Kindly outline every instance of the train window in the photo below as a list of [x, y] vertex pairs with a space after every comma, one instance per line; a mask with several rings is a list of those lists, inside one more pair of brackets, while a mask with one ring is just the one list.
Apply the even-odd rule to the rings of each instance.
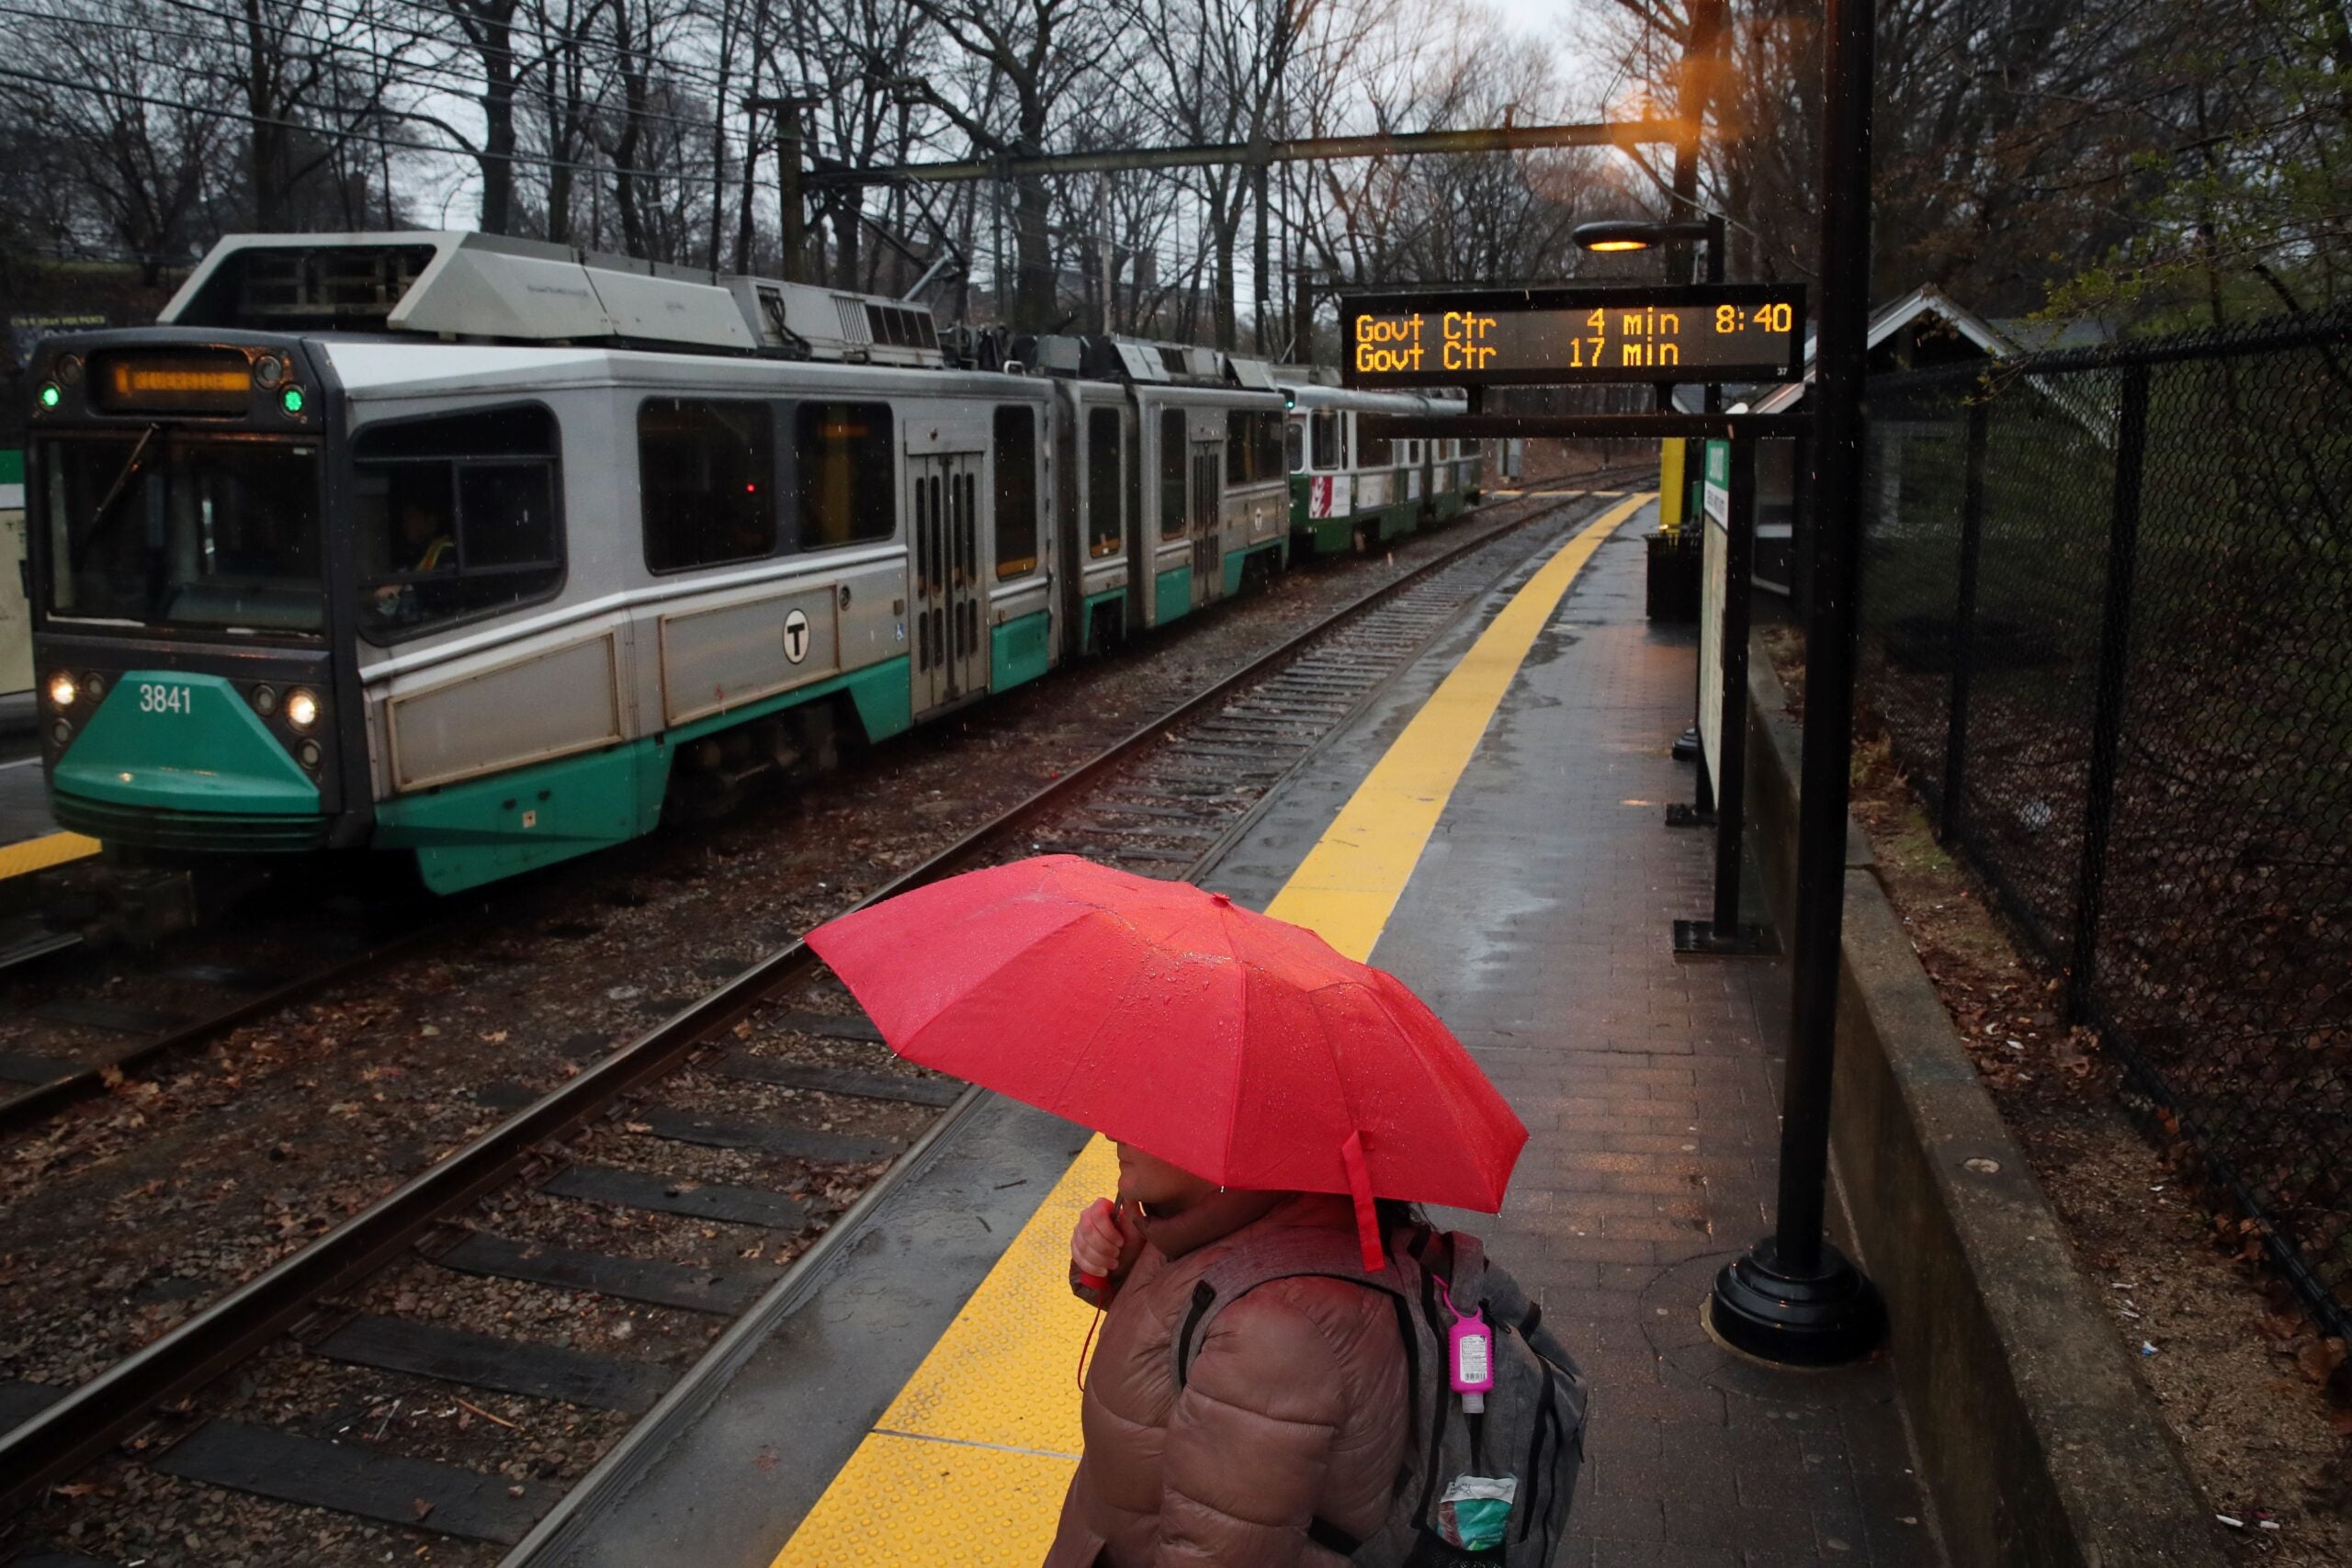
[[226, 442], [155, 427], [143, 435], [134, 432], [43, 442], [38, 464], [44, 477], [28, 524], [48, 540], [40, 591], [48, 613], [58, 616], [313, 637], [324, 627], [325, 600], [321, 567], [320, 448], [316, 443]]
[[1360, 466], [1368, 469], [1381, 469], [1392, 467], [1396, 460], [1394, 443], [1391, 438], [1384, 435], [1363, 434], [1360, 428], [1358, 445]]
[[766, 557], [776, 549], [774, 416], [763, 401], [646, 399], [639, 410], [639, 451], [645, 558], [650, 570], [668, 572]]
[[1311, 417], [1313, 464], [1317, 470], [1331, 470], [1342, 467], [1340, 418], [1336, 411], [1316, 411]]
[[1121, 524], [1121, 415], [1116, 409], [1098, 408], [1090, 412], [1088, 423], [1087, 469], [1088, 547], [1090, 557], [1100, 558], [1117, 554], [1124, 533]]
[[1186, 414], [1181, 409], [1162, 411], [1159, 437], [1159, 535], [1164, 540], [1182, 537], [1186, 531], [1188, 433]]
[[1270, 412], [1236, 410], [1227, 412], [1227, 478], [1229, 484], [1263, 482], [1280, 478], [1283, 472], [1283, 429], [1282, 415]]
[[794, 450], [798, 492], [798, 547], [807, 549], [889, 539], [897, 529], [893, 416], [889, 404], [806, 401], [795, 409]]
[[1291, 420], [1285, 423], [1284, 436], [1284, 464], [1286, 471], [1293, 473], [1306, 472], [1306, 429], [1304, 421]]
[[1035, 571], [1039, 560], [1038, 495], [1035, 409], [1027, 406], [1000, 406], [994, 411], [992, 434], [995, 477], [996, 577], [1001, 581]]
[[503, 611], [553, 592], [563, 580], [557, 430], [555, 416], [541, 407], [486, 409], [363, 428], [352, 444], [359, 623], [371, 640], [389, 641], [456, 619]]

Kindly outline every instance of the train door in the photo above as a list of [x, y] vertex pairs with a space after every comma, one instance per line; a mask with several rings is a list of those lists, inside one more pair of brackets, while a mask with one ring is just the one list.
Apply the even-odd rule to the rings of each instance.
[[983, 626], [979, 504], [982, 454], [975, 452], [909, 457], [915, 589], [911, 609], [913, 656], [913, 705], [917, 715], [954, 703], [985, 689], [986, 669]]
[[1190, 505], [1188, 532], [1192, 541], [1192, 604], [1197, 609], [1222, 597], [1224, 578], [1221, 551], [1223, 441], [1211, 440], [1190, 443]]

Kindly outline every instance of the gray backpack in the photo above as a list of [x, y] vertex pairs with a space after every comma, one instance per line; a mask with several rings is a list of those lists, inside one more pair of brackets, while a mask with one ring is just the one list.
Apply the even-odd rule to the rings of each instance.
[[[1263, 1246], [1244, 1243], [1212, 1261], [1200, 1278], [1174, 1347], [1176, 1385], [1180, 1390], [1217, 1313], [1258, 1286], [1290, 1277], [1335, 1277], [1387, 1293], [1396, 1307], [1405, 1345], [1411, 1404], [1408, 1458], [1395, 1483], [1389, 1517], [1371, 1537], [1360, 1540], [1317, 1517], [1309, 1524], [1309, 1539], [1362, 1568], [1549, 1568], [1562, 1542], [1582, 1456], [1588, 1386], [1568, 1353], [1540, 1323], [1540, 1312], [1509, 1273], [1489, 1264], [1476, 1236], [1423, 1228], [1375, 1274], [1364, 1271], [1353, 1235], [1271, 1236]], [[1448, 1382], [1453, 1308], [1482, 1317], [1492, 1332], [1492, 1387], [1483, 1394], [1484, 1412], [1472, 1414]]]

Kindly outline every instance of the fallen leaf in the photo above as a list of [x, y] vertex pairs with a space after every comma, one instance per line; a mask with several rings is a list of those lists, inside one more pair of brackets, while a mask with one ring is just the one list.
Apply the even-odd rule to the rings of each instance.
[[436, 1505], [429, 1500], [420, 1498], [413, 1500], [412, 1506], [414, 1516], [420, 1522], [433, 1512]]

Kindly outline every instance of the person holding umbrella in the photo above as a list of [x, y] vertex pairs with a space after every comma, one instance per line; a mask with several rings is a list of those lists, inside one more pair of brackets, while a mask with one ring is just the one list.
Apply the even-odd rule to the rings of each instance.
[[[1091, 1127], [1118, 1145], [1119, 1191], [1085, 1210], [1071, 1236], [1071, 1287], [1106, 1313], [1082, 1400], [1083, 1452], [1046, 1568], [1274, 1568], [1345, 1563], [1362, 1542], [1406, 1540], [1416, 1523], [1397, 1517], [1424, 1417], [1478, 1413], [1504, 1346], [1534, 1343], [1536, 1314], [1500, 1270], [1487, 1270], [1474, 1237], [1434, 1235], [1408, 1205], [1425, 1202], [1496, 1212], [1527, 1132], [1442, 1022], [1396, 977], [1342, 956], [1312, 931], [1235, 907], [1225, 896], [1114, 871], [1072, 856], [1046, 856], [935, 883], [820, 927], [808, 937], [899, 1054]], [[1509, 1513], [1510, 1481], [1464, 1474], [1419, 1494], [1453, 1521]], [[1562, 1408], [1540, 1413], [1557, 1448], [1581, 1433], [1582, 1389], [1568, 1363]], [[1517, 1417], [1503, 1411], [1473, 1420], [1471, 1437], [1518, 1438]], [[1555, 1485], [1549, 1506], [1521, 1499], [1552, 1531], [1566, 1518], [1566, 1493]], [[1490, 1295], [1518, 1317], [1499, 1337], [1478, 1314]], [[1452, 1336], [1418, 1317], [1422, 1301], [1443, 1301]]]
[[1374, 1536], [1386, 1517], [1406, 1455], [1411, 1404], [1404, 1339], [1387, 1293], [1319, 1273], [1272, 1280], [1231, 1303], [1191, 1357], [1181, 1389], [1171, 1378], [1176, 1345], [1210, 1263], [1242, 1252], [1306, 1260], [1353, 1246], [1355, 1220], [1347, 1197], [1220, 1187], [1131, 1145], [1119, 1145], [1120, 1200], [1089, 1207], [1072, 1236], [1073, 1288], [1087, 1299], [1112, 1298], [1083, 1393], [1084, 1454], [1067, 1497], [1047, 1568], [1204, 1562], [1245, 1568], [1343, 1562], [1331, 1546]]

